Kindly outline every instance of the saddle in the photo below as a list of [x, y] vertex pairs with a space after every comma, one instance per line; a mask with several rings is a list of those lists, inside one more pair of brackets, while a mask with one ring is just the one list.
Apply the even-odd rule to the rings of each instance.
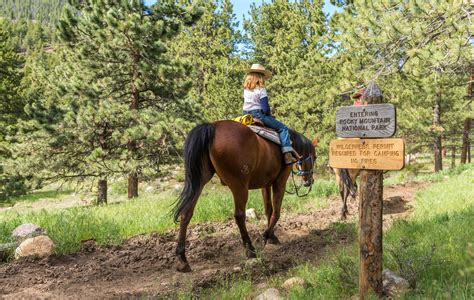
[[249, 125], [248, 127], [258, 135], [279, 145], [281, 144], [279, 134], [273, 129], [259, 125]]
[[266, 127], [265, 126], [263, 122], [259, 119], [254, 117], [251, 115], [245, 115], [234, 119], [234, 121], [241, 123], [246, 126], [253, 131], [258, 135], [279, 145], [281, 144], [278, 132], [276, 130]]

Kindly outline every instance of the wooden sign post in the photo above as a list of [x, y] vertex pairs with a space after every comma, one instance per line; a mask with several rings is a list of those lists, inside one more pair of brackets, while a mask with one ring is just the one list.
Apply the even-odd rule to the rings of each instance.
[[[382, 271], [382, 260], [383, 256], [382, 239], [383, 233], [382, 229], [383, 221], [383, 170], [362, 170], [360, 174], [361, 178], [359, 197], [359, 220], [360, 228], [359, 235], [360, 257], [359, 280], [359, 299], [366, 299], [369, 288], [372, 288], [379, 296], [383, 296]], [[382, 94], [376, 83], [372, 80], [364, 93], [364, 97], [368, 104], [373, 104], [382, 103], [383, 99]]]
[[382, 259], [383, 255], [382, 240], [383, 184], [383, 170], [400, 170], [404, 165], [404, 143], [403, 139], [390, 138], [395, 132], [396, 127], [395, 108], [390, 104], [382, 104], [382, 94], [376, 83], [371, 81], [363, 95], [368, 105], [344, 107], [338, 110], [336, 118], [336, 132], [339, 137], [351, 137], [331, 141], [329, 152], [329, 162], [331, 167], [342, 168], [361, 169], [360, 175], [361, 179], [359, 195], [359, 219], [360, 227], [359, 234], [360, 256], [359, 283], [359, 299], [366, 299], [369, 288], [373, 289], [379, 296], [383, 297], [382, 272]]

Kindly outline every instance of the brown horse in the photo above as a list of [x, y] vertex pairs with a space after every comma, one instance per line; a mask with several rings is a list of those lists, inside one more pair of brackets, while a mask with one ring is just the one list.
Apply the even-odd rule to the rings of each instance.
[[360, 173], [360, 169], [343, 169], [333, 168], [336, 176], [336, 180], [338, 184], [341, 198], [343, 205], [341, 211], [341, 219], [346, 219], [348, 214], [347, 203], [347, 199], [350, 194], [354, 200], [357, 196], [357, 186], [356, 179]]
[[[292, 166], [283, 164], [283, 156], [279, 146], [257, 135], [246, 126], [234, 121], [219, 121], [211, 124], [203, 124], [192, 129], [186, 140], [184, 148], [185, 172], [185, 184], [182, 192], [173, 211], [175, 221], [181, 220], [176, 251], [177, 259], [177, 270], [183, 272], [191, 271], [185, 255], [186, 230], [193, 214], [195, 206], [204, 186], [216, 173], [224, 185], [228, 186], [233, 195], [235, 208], [234, 217], [239, 229], [248, 258], [256, 257], [256, 253], [246, 228], [245, 221], [245, 213], [249, 189], [262, 189], [265, 212], [268, 222], [267, 227], [263, 234], [264, 243], [280, 243], [274, 232], [274, 228], [280, 216], [280, 211], [286, 185]], [[303, 157], [297, 164], [299, 171], [303, 178], [305, 186], [311, 186], [313, 182], [312, 172], [314, 162], [316, 158], [314, 145], [302, 135], [290, 130], [293, 148]]]

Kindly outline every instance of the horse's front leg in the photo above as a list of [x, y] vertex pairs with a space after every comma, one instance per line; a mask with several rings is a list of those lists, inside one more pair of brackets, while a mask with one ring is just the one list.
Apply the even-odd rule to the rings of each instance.
[[253, 246], [247, 230], [245, 222], [246, 216], [245, 211], [246, 205], [248, 198], [248, 187], [230, 187], [233, 194], [235, 207], [235, 212], [234, 214], [235, 220], [239, 228], [240, 232], [246, 252], [246, 256], [249, 258], [256, 258], [256, 252]]
[[274, 232], [274, 228], [276, 224], [280, 217], [281, 207], [285, 191], [286, 182], [289, 174], [285, 174], [274, 183], [272, 187], [273, 191], [272, 204], [272, 213], [269, 222], [268, 227], [264, 233], [264, 240], [271, 244], [279, 244], [280, 242]]
[[342, 203], [341, 210], [341, 219], [344, 219], [345, 217], [345, 210], [346, 212], [345, 205], [345, 191], [344, 186], [339, 186], [339, 189]]
[[278, 238], [275, 236], [273, 231], [269, 233], [268, 229], [270, 226], [270, 222], [273, 212], [272, 199], [271, 188], [270, 186], [268, 187], [262, 188], [262, 195], [264, 203], [265, 213], [265, 214], [267, 218], [267, 226], [266, 230], [263, 235], [264, 244], [268, 243], [271, 244], [278, 244], [279, 242]]
[[341, 194], [342, 196], [342, 201], [343, 203], [341, 211], [341, 219], [346, 221], [348, 212], [347, 203], [347, 199], [350, 193], [349, 189], [348, 187], [344, 187]]
[[264, 204], [265, 213], [267, 220], [267, 226], [268, 226], [270, 222], [270, 218], [272, 214], [273, 208], [272, 210], [271, 193], [271, 186], [269, 186], [261, 189], [262, 193], [262, 196]]

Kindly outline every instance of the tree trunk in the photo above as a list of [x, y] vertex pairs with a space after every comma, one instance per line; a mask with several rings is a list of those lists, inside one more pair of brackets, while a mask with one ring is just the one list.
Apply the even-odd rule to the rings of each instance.
[[106, 204], [107, 202], [107, 180], [103, 179], [101, 179], [98, 181], [97, 200], [97, 204]]
[[468, 158], [468, 163], [471, 163], [471, 153], [470, 142], [468, 145], [468, 156], [467, 154]]
[[[470, 118], [466, 118], [464, 126], [468, 125], [467, 126], [467, 130], [464, 131], [468, 131], [463, 133], [463, 141], [464, 143], [464, 138], [465, 136], [467, 152], [467, 157], [468, 163], [471, 163], [471, 152], [469, 135], [471, 127], [471, 120]], [[471, 64], [471, 72], [469, 88], [470, 89], [468, 94], [470, 98], [474, 97], [473, 93], [474, 79], [474, 64]]]
[[[130, 110], [139, 110], [139, 92], [136, 84], [135, 84], [139, 77], [139, 73], [138, 66], [140, 58], [140, 53], [134, 53], [132, 57], [134, 64], [133, 73], [132, 94], [131, 101], [129, 107]], [[138, 172], [135, 168], [128, 176], [128, 197], [129, 199], [133, 198], [138, 197]], [[137, 149], [137, 143], [133, 140], [128, 140], [128, 146], [129, 158], [132, 160]]]
[[442, 164], [441, 145], [441, 138], [440, 136], [436, 136], [434, 140], [434, 153], [435, 167], [434, 171], [437, 172], [441, 171], [442, 169]]
[[462, 146], [461, 155], [461, 164], [465, 164], [467, 161], [468, 154], [470, 146], [469, 134], [470, 132], [470, 118], [466, 118], [464, 121], [463, 132]]
[[[135, 170], [128, 174], [128, 197], [129, 199], [133, 198], [138, 197], [138, 173], [136, 169]], [[128, 149], [131, 157], [133, 157], [133, 154], [136, 150], [136, 143], [133, 141], [129, 141], [128, 145]]]
[[360, 225], [359, 241], [360, 247], [359, 292], [359, 299], [366, 299], [369, 288], [372, 288], [379, 296], [383, 296], [382, 271], [382, 255], [383, 257], [382, 238], [383, 187], [383, 171], [375, 170], [369, 170], [365, 171], [361, 171], [360, 201], [359, 221]]
[[440, 103], [441, 94], [439, 92], [438, 94], [438, 98], [435, 104], [433, 111], [434, 143], [434, 160], [435, 164], [434, 169], [435, 172], [439, 172], [442, 168], [442, 147], [441, 134], [439, 130], [441, 122], [440, 123], [441, 118]]
[[454, 145], [452, 146], [451, 147], [451, 168], [454, 168], [455, 166], [455, 157], [456, 153], [455, 155], [456, 146]]
[[129, 199], [133, 198], [138, 197], [138, 174], [135, 172], [133, 172], [129, 174], [128, 179], [128, 197]]

